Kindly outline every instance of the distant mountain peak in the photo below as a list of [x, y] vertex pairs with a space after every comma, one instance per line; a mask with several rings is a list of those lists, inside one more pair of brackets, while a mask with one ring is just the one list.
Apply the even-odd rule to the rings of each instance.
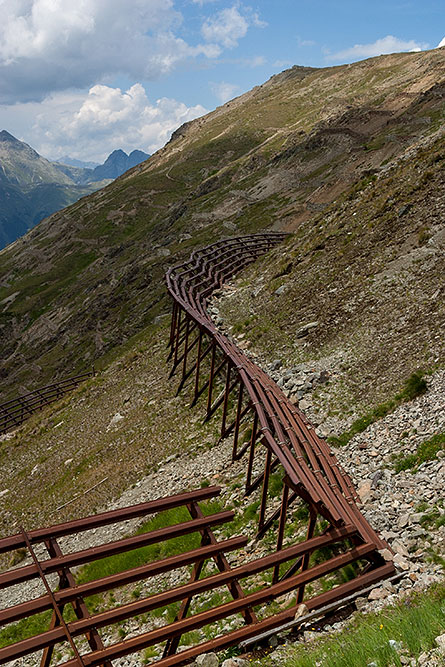
[[121, 149], [115, 149], [108, 157], [103, 164], [95, 168], [93, 172], [93, 179], [100, 180], [109, 178], [114, 179], [121, 175], [129, 169], [144, 161], [151, 156], [139, 150], [135, 150], [129, 155]]
[[0, 141], [2, 142], [17, 143], [19, 144], [23, 142], [21, 142], [6, 130], [2, 130], [1, 132], [0, 130]]
[[6, 130], [2, 130], [0, 133], [0, 143], [4, 145], [5, 149], [8, 145], [12, 149], [19, 150], [23, 150], [32, 151], [34, 155], [38, 155], [34, 149], [26, 143], [18, 139]]

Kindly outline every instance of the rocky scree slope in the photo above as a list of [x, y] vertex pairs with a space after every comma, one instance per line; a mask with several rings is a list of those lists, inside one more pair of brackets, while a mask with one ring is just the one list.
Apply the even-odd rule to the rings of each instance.
[[[294, 237], [245, 272], [218, 303], [214, 312], [244, 347], [257, 354], [272, 375], [287, 392], [304, 402], [302, 408], [318, 423], [322, 423], [324, 436], [343, 430], [353, 419], [380, 402], [393, 398], [410, 375], [419, 368], [428, 371], [443, 367], [445, 360], [443, 329], [445, 321], [444, 281], [445, 269], [445, 227], [444, 134], [440, 129], [437, 134], [419, 141], [396, 160], [366, 178], [341, 200], [316, 217], [301, 224]], [[303, 387], [306, 374], [317, 374], [316, 382]]]
[[107, 354], [119, 354], [119, 347], [167, 309], [162, 277], [168, 265], [188, 255], [191, 249], [225, 236], [267, 228], [306, 229], [309, 222], [343, 193], [352, 191], [375, 170], [379, 170], [424, 137], [436, 133], [442, 122], [445, 50], [439, 49], [429, 52], [386, 56], [346, 66], [317, 69], [294, 67], [200, 119], [184, 125], [173, 136], [171, 141], [145, 164], [136, 167], [108, 187], [51, 216], [14, 245], [0, 253], [0, 401], [66, 374], [78, 371]]

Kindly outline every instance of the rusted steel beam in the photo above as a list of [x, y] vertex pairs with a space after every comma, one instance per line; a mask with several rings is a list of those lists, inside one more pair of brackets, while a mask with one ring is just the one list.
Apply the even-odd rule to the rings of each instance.
[[[272, 554], [238, 567], [225, 570], [219, 573], [191, 583], [107, 611], [96, 614], [88, 619], [83, 619], [71, 622], [67, 627], [73, 637], [79, 636], [94, 627], [100, 628], [152, 610], [182, 599], [188, 595], [206, 591], [234, 582], [238, 579], [248, 577], [271, 568], [278, 564], [302, 555], [309, 549], [319, 548], [345, 539], [354, 533], [354, 527], [348, 526], [335, 532], [335, 535], [315, 537], [309, 544], [300, 543], [286, 549], [277, 554]], [[204, 623], [198, 623], [197, 628], [237, 612], [242, 612], [252, 606], [263, 603], [297, 587], [302, 580], [309, 582], [324, 574], [334, 571], [343, 565], [366, 556], [371, 549], [371, 545], [361, 545], [335, 558], [289, 580], [279, 583], [274, 587], [263, 589], [258, 593], [243, 596], [241, 593], [233, 602], [225, 603], [219, 607], [194, 616], [189, 620], [206, 618]], [[64, 639], [63, 628], [54, 629], [0, 650], [0, 665], [5, 657], [9, 659], [20, 657]], [[166, 626], [162, 629], [167, 632], [165, 638], [169, 637], [168, 628], [172, 628], [171, 637], [187, 631], [182, 629], [184, 621]], [[104, 659], [118, 657], [100, 652]], [[83, 656], [86, 664], [90, 664], [87, 656]], [[229, 613], [221, 614], [223, 608]], [[154, 641], [143, 645], [153, 645]], [[218, 610], [218, 614], [212, 615]]]
[[[289, 487], [286, 479], [284, 479], [281, 505], [279, 511], [279, 518], [280, 516], [277, 540], [277, 545], [276, 550], [277, 552], [282, 550], [284, 537], [285, 527], [287, 515], [287, 511], [289, 504]], [[274, 584], [278, 582], [279, 578], [279, 565], [275, 565], [273, 573], [273, 577], [272, 581]], [[294, 498], [296, 495], [294, 491]]]
[[[306, 541], [308, 541], [313, 537], [317, 519], [317, 512], [314, 506], [310, 506], [310, 515], [307, 533]], [[302, 561], [301, 570], [303, 572], [307, 570], [309, 566], [309, 560], [312, 552], [308, 552], [304, 554]], [[297, 602], [300, 603], [303, 601], [305, 588], [304, 584], [299, 587], [297, 595]]]
[[[215, 373], [216, 349], [216, 344], [213, 340], [212, 351], [209, 378], [207, 384], [208, 388], [207, 405], [206, 411], [207, 416], [211, 407], [212, 401], [213, 382]], [[225, 364], [225, 359], [224, 362]]]
[[199, 385], [199, 380], [200, 366], [201, 362], [208, 354], [213, 349], [214, 345], [213, 340], [206, 348], [200, 357], [197, 358], [196, 371], [195, 386], [194, 397], [190, 407], [193, 407], [196, 403], [201, 395], [203, 394], [207, 387], [209, 381], [206, 381], [200, 390]]
[[263, 476], [263, 480], [261, 501], [258, 524], [258, 531], [261, 531], [264, 525], [267, 501], [268, 487], [271, 469], [271, 463], [272, 455], [271, 450], [267, 447], [266, 453], [264, 471]]
[[[228, 437], [235, 428], [237, 423], [237, 415], [236, 417], [229, 426], [227, 426], [224, 432], [221, 437], [222, 439]], [[241, 411], [238, 420], [239, 425], [241, 421], [250, 410], [252, 409], [250, 403]], [[234, 460], [238, 460], [242, 455], [238, 451]]]
[[[239, 599], [245, 597], [244, 591], [236, 577], [227, 585], [229, 590], [234, 599]], [[219, 553], [215, 555], [214, 560], [220, 572], [230, 572], [231, 570], [229, 563], [224, 553]], [[202, 511], [198, 503], [194, 502], [189, 505], [189, 510], [192, 518], [201, 518], [203, 515]], [[256, 623], [257, 619], [253, 609], [248, 608], [242, 612], [246, 623]], [[217, 542], [215, 535], [209, 528], [204, 528], [201, 534], [204, 539], [212, 544], [216, 544]]]
[[[227, 401], [231, 392], [238, 383], [240, 378], [235, 378], [229, 387], [227, 387], [227, 374], [226, 377], [226, 383], [225, 388], [218, 397], [212, 405], [207, 415], [206, 420], [211, 418], [216, 411], [223, 403], [226, 407], [224, 412], [224, 406], [223, 409], [223, 423], [225, 422], [227, 407]], [[230, 372], [228, 369], [229, 380], [230, 382]], [[215, 371], [215, 378], [217, 374]]]
[[[140, 517], [148, 514], [152, 514], [184, 505], [193, 500], [202, 501], [217, 497], [221, 493], [221, 488], [216, 486], [211, 486], [191, 491], [160, 498], [152, 501], [114, 510], [59, 524], [54, 525], [44, 528], [26, 531], [31, 544], [43, 541], [52, 537], [57, 538], [119, 522]], [[26, 546], [23, 535], [20, 533], [0, 539], [0, 554]]]
[[[273, 512], [268, 519], [264, 521], [263, 527], [257, 533], [256, 539], [259, 539], [264, 536], [276, 520], [281, 516], [282, 512], [282, 504], [278, 509]], [[294, 490], [288, 502], [288, 507], [297, 497], [298, 499], [298, 495]], [[286, 486], [283, 482], [283, 491]]]
[[249, 453], [249, 457], [247, 469], [245, 487], [245, 492], [247, 496], [250, 493], [251, 483], [255, 451], [255, 447], [258, 434], [258, 415], [256, 411], [254, 414], [254, 419], [252, 428], [252, 432], [249, 445], [250, 448]]
[[[199, 560], [213, 558], [215, 554], [222, 552], [226, 553], [244, 547], [249, 539], [241, 536], [214, 543], [183, 553], [152, 562], [123, 572], [98, 579], [93, 581], [62, 588], [54, 593], [54, 597], [59, 605], [64, 605], [73, 601], [79, 596], [83, 598], [108, 591], [132, 583], [168, 572], [183, 566], [188, 566]], [[0, 611], [0, 626], [7, 624], [52, 608], [51, 598], [46, 595], [9, 607]]]
[[[59, 589], [73, 588], [76, 584], [74, 577], [69, 568], [63, 568], [58, 572], [59, 578]], [[89, 618], [90, 616], [88, 609], [82, 597], [79, 594], [71, 603], [77, 618]], [[98, 632], [94, 627], [91, 631], [86, 633], [86, 637], [90, 647], [93, 651], [103, 649], [104, 645]], [[55, 539], [44, 540], [49, 556], [53, 558], [64, 556], [60, 546]], [[40, 667], [49, 667], [55, 646], [45, 647], [41, 660]], [[59, 624], [59, 617], [54, 611], [50, 628], [55, 627]], [[52, 599], [58, 606], [62, 615], [63, 615], [64, 602], [60, 606], [53, 592]], [[101, 667], [112, 667], [111, 661], [105, 661]]]
[[[240, 382], [238, 394], [238, 398], [237, 405], [235, 422], [234, 433], [233, 445], [232, 452], [232, 462], [237, 460], [237, 453], [238, 441], [240, 426], [242, 415], [243, 389], [244, 388], [242, 383]], [[249, 407], [249, 405], [246, 408], [246, 412]]]
[[[84, 655], [83, 659], [86, 665], [97, 665], [105, 659], [115, 659], [163, 641], [172, 636], [194, 630], [215, 622], [235, 613], [239, 613], [249, 607], [264, 604], [294, 589], [303, 583], [309, 583], [323, 575], [336, 570], [369, 554], [374, 545], [364, 544], [334, 558], [329, 561], [297, 575], [289, 580], [283, 581], [239, 599], [228, 602], [208, 611], [200, 612], [192, 616], [110, 646], [102, 651]], [[95, 622], [99, 627], [102, 623], [109, 623], [104, 614], [119, 612], [120, 608], [94, 617]], [[76, 661], [70, 660], [62, 664], [68, 667], [74, 667]], [[74, 626], [84, 621], [78, 621], [70, 624], [71, 631], [75, 634]], [[280, 558], [285, 554], [284, 550], [279, 554], [274, 556]], [[214, 576], [229, 576], [229, 572]], [[104, 616], [103, 621], [98, 621], [98, 616]], [[43, 635], [37, 638], [43, 641]], [[255, 628], [260, 624], [254, 624]]]
[[45, 588], [49, 597], [50, 597], [54, 612], [57, 617], [60, 628], [68, 641], [75, 656], [75, 664], [81, 667], [85, 666], [77, 647], [65, 621], [62, 613], [55, 599], [51, 588], [45, 576], [44, 572], [27, 535], [23, 527], [21, 531], [28, 550], [31, 556], [41, 581]]
[[[40, 563], [40, 569], [46, 574], [56, 571], [62, 567], [73, 567], [140, 547], [145, 546], [198, 531], [202, 528], [223, 524], [232, 521], [234, 516], [234, 511], [224, 511], [198, 519], [170, 526], [97, 546], [68, 554], [62, 557], [45, 560]], [[34, 564], [0, 573], [0, 588], [2, 588], [34, 578], [39, 575], [39, 570]]]
[[[228, 403], [229, 395], [231, 391], [231, 386], [230, 382], [232, 366], [229, 360], [227, 365], [226, 380], [224, 392], [223, 397], [223, 410], [221, 426], [221, 437], [225, 430], [226, 419], [227, 415]], [[239, 382], [238, 378], [235, 379]]]
[[[181, 635], [176, 635], [178, 636], [168, 638], [163, 653], [163, 657], [166, 657], [175, 653], [180, 643]], [[194, 595], [190, 595], [183, 598], [181, 604], [179, 611], [175, 618], [175, 622], [179, 621], [187, 616]], [[191, 577], [190, 578], [190, 582], [192, 583], [199, 580], [204, 564], [203, 560], [196, 562], [193, 568]]]

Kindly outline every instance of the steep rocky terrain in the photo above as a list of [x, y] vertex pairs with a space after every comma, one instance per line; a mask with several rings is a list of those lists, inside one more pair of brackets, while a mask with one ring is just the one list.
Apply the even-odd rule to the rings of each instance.
[[203, 118], [180, 127], [167, 146], [113, 184], [50, 218], [1, 254], [0, 285], [1, 379], [2, 399], [42, 383], [61, 374], [75, 371], [110, 353], [150, 323], [166, 307], [163, 274], [168, 265], [195, 247], [220, 237], [273, 226], [295, 231], [344, 193], [352, 192], [422, 138], [433, 135], [441, 125], [443, 110], [444, 50], [427, 52], [386, 56], [351, 65], [321, 69], [293, 67]]
[[[405, 591], [442, 579], [444, 534], [443, 477], [444, 404], [443, 277], [445, 270], [443, 95], [445, 54], [444, 50], [387, 56], [348, 66], [323, 69], [292, 68], [218, 110], [179, 129], [166, 147], [111, 185], [45, 221], [0, 255], [1, 386], [4, 398], [95, 362], [101, 373], [0, 441], [0, 516], [5, 532], [81, 516], [95, 511], [213, 482], [223, 485], [223, 502], [245, 510], [250, 502], [240, 494], [241, 465], [230, 465], [228, 443], [217, 444], [219, 420], [202, 423], [200, 405], [190, 412], [186, 392], [176, 396], [165, 359], [169, 320], [163, 278], [166, 268], [200, 246], [225, 236], [268, 228], [293, 231], [288, 240], [223, 288], [211, 307], [214, 318], [274, 378], [326, 436], [338, 436], [360, 415], [382, 402], [395, 402], [387, 414], [335, 452], [359, 489], [363, 510], [372, 525], [382, 531], [394, 550], [398, 571], [410, 573], [397, 587], [383, 586], [361, 605], [378, 607]], [[395, 397], [408, 377], [420, 367], [426, 373], [427, 391], [415, 400], [401, 403]], [[418, 453], [435, 437], [424, 461]], [[262, 548], [252, 542], [246, 552]], [[129, 624], [121, 630], [130, 633], [136, 629]]]

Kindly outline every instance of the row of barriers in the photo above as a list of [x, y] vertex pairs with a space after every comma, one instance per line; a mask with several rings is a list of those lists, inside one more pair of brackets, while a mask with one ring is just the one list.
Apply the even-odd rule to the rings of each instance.
[[0, 405], [0, 434], [4, 433], [19, 426], [35, 412], [56, 401], [63, 397], [66, 393], [70, 392], [87, 379], [95, 375], [94, 367], [92, 370], [76, 376], [65, 378], [58, 382], [40, 388], [8, 401]]
[[[242, 644], [329, 612], [381, 581], [396, 576], [393, 561], [385, 559], [390, 549], [362, 516], [353, 483], [341, 468], [333, 452], [302, 413], [232, 339], [219, 331], [206, 311], [211, 294], [239, 271], [282, 241], [284, 234], [270, 233], [225, 240], [195, 252], [187, 263], [169, 269], [166, 282], [174, 304], [169, 343], [172, 377], [179, 373], [179, 390], [204, 408], [206, 420], [218, 415], [221, 421], [221, 439], [232, 438], [232, 461], [245, 461], [245, 495], [256, 499], [256, 535], [237, 535], [234, 511], [212, 506], [221, 489], [211, 486], [42, 529], [21, 532], [0, 540], [0, 555], [20, 552], [27, 560], [0, 573], [0, 607], [3, 591], [25, 585], [26, 599], [0, 610], [0, 628], [47, 613], [47, 629], [0, 648], [0, 665], [35, 653], [41, 667], [57, 664], [70, 666], [122, 664], [120, 658], [145, 651], [139, 662], [163, 667], [189, 664], [197, 655]], [[123, 521], [146, 520], [148, 516], [165, 517], [160, 523], [147, 522], [124, 538], [73, 551], [74, 536], [115, 524], [112, 534], [125, 530]], [[132, 567], [117, 565], [115, 571], [85, 577], [85, 567], [97, 560], [99, 569], [117, 555], [137, 551], [139, 563]], [[118, 625], [132, 619], [136, 622], [129, 637], [119, 639]], [[153, 545], [171, 545], [174, 551], [150, 550]], [[41, 586], [38, 593], [26, 587], [34, 580]], [[176, 508], [186, 512], [179, 516], [162, 514]], [[91, 603], [99, 594], [101, 602], [98, 609]], [[193, 543], [181, 538], [193, 535]]]

